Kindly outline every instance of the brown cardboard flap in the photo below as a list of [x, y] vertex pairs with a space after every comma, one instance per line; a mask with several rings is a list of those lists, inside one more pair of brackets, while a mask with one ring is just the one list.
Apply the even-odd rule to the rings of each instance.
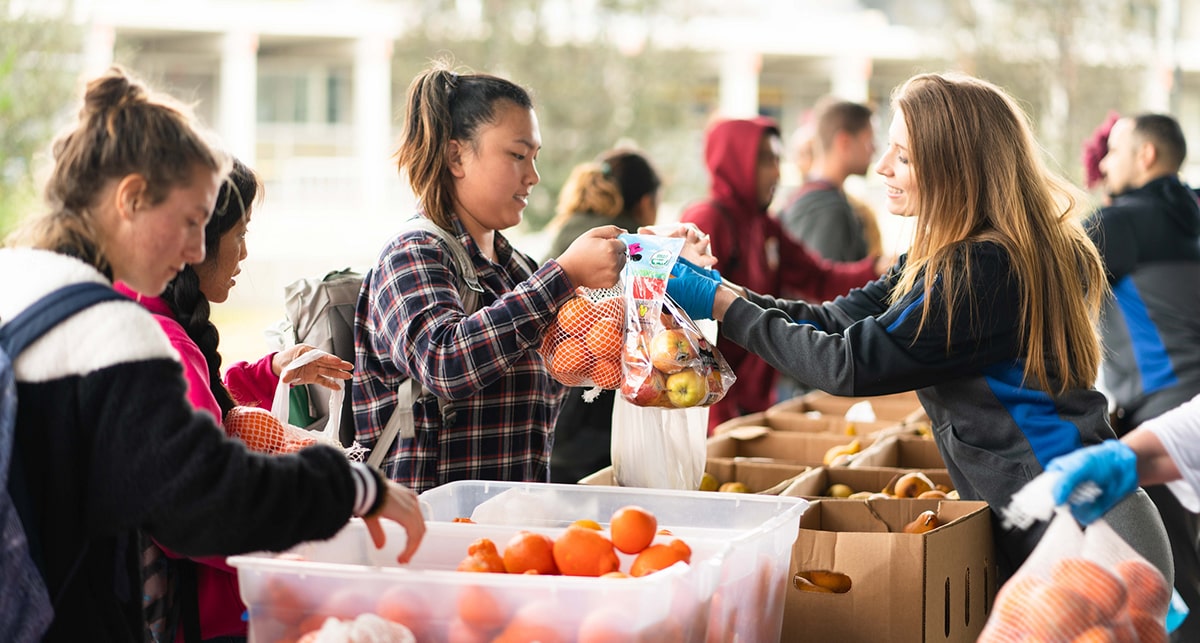
[[780, 412], [791, 412], [795, 413], [816, 412], [823, 415], [844, 418], [847, 410], [855, 404], [865, 401], [869, 401], [877, 421], [901, 422], [914, 413], [923, 408], [914, 391], [887, 395], [863, 397], [836, 396], [820, 391], [814, 391], [800, 397], [778, 403], [767, 410], [768, 415]]
[[[705, 471], [714, 476], [719, 483], [738, 481], [743, 482], [751, 493], [779, 494], [778, 490], [772, 491], [774, 487], [784, 486], [796, 477], [804, 474], [810, 470], [809, 466], [781, 462], [771, 459], [741, 458], [709, 458], [706, 462]], [[610, 466], [580, 479], [579, 484], [610, 486], [617, 486], [613, 474], [613, 468]]]
[[[814, 466], [821, 466], [826, 452], [833, 447], [846, 444], [856, 438], [837, 435], [771, 431], [750, 438], [739, 439], [727, 434], [715, 435], [707, 440], [707, 458], [727, 458], [744, 457], [769, 458], [777, 461]], [[863, 450], [872, 444], [871, 438], [859, 437]]]
[[933, 439], [908, 436], [891, 436], [874, 441], [853, 459], [847, 466], [854, 468], [861, 467], [889, 467], [919, 469], [942, 469], [947, 467]]

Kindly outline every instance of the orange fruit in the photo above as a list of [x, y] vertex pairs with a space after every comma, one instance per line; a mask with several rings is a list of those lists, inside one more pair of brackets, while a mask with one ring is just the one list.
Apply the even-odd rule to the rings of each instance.
[[616, 607], [601, 607], [588, 613], [580, 622], [576, 638], [577, 643], [628, 643], [639, 640], [637, 630], [626, 613]]
[[243, 441], [249, 449], [262, 453], [276, 453], [286, 442], [284, 428], [277, 418], [268, 410], [256, 407], [235, 406], [226, 414], [224, 424], [228, 434]]
[[682, 561], [686, 563], [690, 563], [692, 552], [689, 546], [683, 541], [679, 539], [673, 539], [667, 543], [673, 549], [676, 551]]
[[380, 617], [405, 626], [419, 639], [423, 639], [425, 629], [430, 611], [423, 597], [412, 590], [398, 586], [394, 586], [381, 593], [376, 605], [376, 612]]
[[624, 578], [629, 578], [631, 577], [627, 574], [618, 570], [606, 573], [601, 575], [601, 578], [613, 578], [617, 579]]
[[577, 377], [581, 380], [589, 371], [594, 362], [594, 358], [587, 349], [586, 342], [580, 338], [570, 337], [565, 339], [558, 345], [550, 362], [550, 370], [562, 383], [567, 383], [564, 378]]
[[492, 640], [492, 630], [485, 631], [479, 630], [465, 623], [460, 618], [456, 618], [449, 625], [446, 639], [447, 643], [490, 643]]
[[544, 600], [525, 604], [520, 608], [500, 634], [494, 639], [493, 643], [567, 643], [572, 639], [568, 635], [573, 629], [563, 616], [571, 611], [553, 600]]
[[591, 529], [598, 531], [603, 530], [600, 524], [594, 520], [588, 519], [580, 519], [573, 522], [571, 526], [576, 526]]
[[554, 541], [553, 552], [555, 562], [561, 574], [575, 576], [590, 576], [597, 577], [609, 572], [619, 570], [620, 562], [612, 542], [601, 533], [594, 530], [576, 526], [570, 526]]
[[620, 387], [622, 382], [622, 376], [621, 365], [617, 360], [611, 359], [598, 359], [591, 369], [589, 374], [590, 378], [594, 384], [604, 389], [614, 390]]
[[1165, 643], [1169, 640], [1165, 628], [1165, 623], [1163, 619], [1143, 612], [1131, 612], [1130, 615], [1133, 627], [1137, 634], [1139, 643]]
[[1092, 603], [1105, 617], [1110, 619], [1116, 616], [1125, 606], [1127, 594], [1124, 582], [1099, 564], [1089, 560], [1074, 557], [1061, 559], [1052, 566], [1048, 577], [1056, 583], [1073, 590]]
[[1171, 596], [1171, 591], [1160, 571], [1152, 565], [1144, 561], [1136, 559], [1126, 559], [1114, 565], [1114, 572], [1127, 586], [1128, 608], [1133, 611], [1141, 611], [1153, 615], [1160, 616], [1166, 613]]
[[1021, 630], [1038, 640], [1044, 639], [1058, 641], [1072, 640], [1101, 619], [1099, 612], [1087, 599], [1071, 589], [1059, 584], [1043, 582], [1024, 595], [1010, 596], [1008, 608], [1013, 612], [1008, 619], [1010, 623], [1017, 621]]
[[1072, 643], [1117, 643], [1118, 640], [1113, 630], [1103, 626], [1098, 625], [1089, 628], [1072, 640]]
[[305, 437], [301, 438], [286, 438], [284, 444], [278, 448], [278, 453], [295, 453], [306, 447], [315, 445], [317, 442], [316, 438]]
[[629, 554], [635, 554], [640, 552], [650, 545], [655, 536], [658, 522], [652, 513], [640, 507], [632, 505], [619, 508], [612, 516], [610, 520], [610, 531], [613, 544], [621, 552]]
[[490, 539], [481, 538], [468, 545], [468, 556], [461, 561], [456, 571], [477, 572], [505, 573], [506, 569], [503, 560], [499, 554], [494, 543]]
[[266, 616], [286, 625], [296, 625], [308, 614], [312, 606], [297, 589], [288, 582], [279, 577], [267, 579], [264, 588], [261, 608]]
[[520, 531], [507, 543], [503, 555], [504, 566], [508, 573], [525, 573], [530, 572], [554, 575], [558, 573], [553, 554], [554, 541], [546, 535], [525, 531]]
[[460, 523], [475, 524], [471, 518], [467, 517], [456, 517], [451, 521], [455, 523]]
[[475, 585], [467, 585], [460, 591], [457, 601], [459, 619], [467, 626], [481, 632], [492, 633], [504, 626], [508, 622], [509, 612], [507, 605], [502, 599], [486, 588]]
[[629, 575], [635, 577], [641, 577], [667, 568], [676, 563], [684, 560], [680, 549], [669, 544], [660, 543], [651, 545], [642, 550], [634, 560], [629, 569]]
[[587, 298], [580, 296], [574, 296], [562, 305], [557, 314], [557, 321], [561, 328], [570, 335], [577, 337], [582, 337], [586, 335], [591, 326], [598, 317], [596, 308]]
[[623, 327], [620, 321], [611, 317], [598, 319], [585, 334], [585, 341], [590, 353], [599, 359], [618, 359], [621, 353], [623, 342]]

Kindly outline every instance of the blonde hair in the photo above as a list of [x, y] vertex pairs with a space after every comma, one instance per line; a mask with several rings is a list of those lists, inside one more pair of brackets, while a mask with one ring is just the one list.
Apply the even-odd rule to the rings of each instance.
[[606, 175], [603, 164], [595, 162], [587, 162], [575, 166], [560, 192], [556, 210], [556, 216], [550, 225], [559, 226], [572, 215], [578, 213], [593, 213], [614, 219], [624, 211], [624, 205], [619, 186]]
[[111, 272], [94, 219], [95, 201], [109, 182], [133, 174], [141, 175], [146, 181], [146, 195], [152, 205], [163, 202], [173, 188], [190, 184], [198, 167], [223, 176], [229, 172], [231, 157], [211, 144], [208, 134], [199, 129], [190, 110], [167, 95], [154, 93], [116, 65], [103, 75], [88, 83], [77, 125], [56, 139], [52, 146], [54, 165], [44, 191], [50, 213], [29, 222], [14, 234], [10, 243], [55, 251], [80, 258], [111, 277]]
[[968, 243], [995, 242], [1006, 250], [1020, 294], [1021, 345], [1025, 380], [1034, 382], [1040, 389], [1057, 393], [1093, 386], [1102, 356], [1096, 325], [1107, 284], [1101, 258], [1081, 225], [1081, 207], [1087, 200], [1080, 190], [1050, 171], [1042, 161], [1025, 114], [1003, 90], [985, 81], [962, 75], [922, 74], [909, 79], [893, 96], [893, 106], [903, 114], [909, 139], [910, 160], [918, 194], [916, 231], [905, 268], [891, 297], [897, 301], [924, 275], [924, 298], [920, 328], [929, 320], [930, 296], [937, 275], [944, 290], [947, 331], [949, 335], [954, 307], [974, 301], [969, 263], [961, 263]]

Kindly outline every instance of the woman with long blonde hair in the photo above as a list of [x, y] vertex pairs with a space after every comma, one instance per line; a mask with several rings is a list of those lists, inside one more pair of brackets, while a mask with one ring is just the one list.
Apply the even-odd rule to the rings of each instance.
[[[1094, 387], [1101, 356], [1095, 324], [1107, 286], [1099, 256], [1079, 220], [1083, 194], [1045, 167], [1024, 113], [1001, 88], [969, 76], [925, 74], [913, 77], [895, 92], [888, 147], [877, 168], [886, 185], [887, 207], [892, 214], [917, 218], [915, 237], [907, 254], [882, 278], [833, 302], [817, 305], [758, 295], [683, 266], [668, 291], [693, 317], [722, 319], [725, 335], [807, 385], [838, 395], [867, 396], [915, 390], [932, 420], [936, 440], [961, 498], [986, 501], [998, 510], [1052, 458], [1115, 436], [1108, 424], [1106, 399]], [[1139, 491], [1106, 517], [1128, 542], [1171, 578], [1171, 555], [1161, 520], [1145, 494]], [[1038, 542], [1045, 525], [1027, 530], [1002, 530], [997, 519], [996, 544], [1002, 579], [1015, 570]]]

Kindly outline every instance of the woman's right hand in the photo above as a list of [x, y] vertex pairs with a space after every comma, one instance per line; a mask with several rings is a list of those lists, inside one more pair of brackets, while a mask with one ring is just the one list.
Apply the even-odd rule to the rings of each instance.
[[609, 225], [592, 229], [579, 236], [557, 260], [574, 286], [590, 288], [609, 288], [616, 284], [627, 259], [627, 247], [617, 236], [624, 232], [619, 226]]
[[388, 479], [379, 491], [386, 494], [383, 503], [375, 514], [363, 518], [374, 545], [381, 549], [386, 543], [385, 534], [379, 519], [389, 519], [401, 525], [406, 530], [407, 540], [404, 549], [397, 558], [399, 563], [408, 563], [417, 550], [426, 532], [425, 519], [421, 512], [417, 494], [407, 487]]

